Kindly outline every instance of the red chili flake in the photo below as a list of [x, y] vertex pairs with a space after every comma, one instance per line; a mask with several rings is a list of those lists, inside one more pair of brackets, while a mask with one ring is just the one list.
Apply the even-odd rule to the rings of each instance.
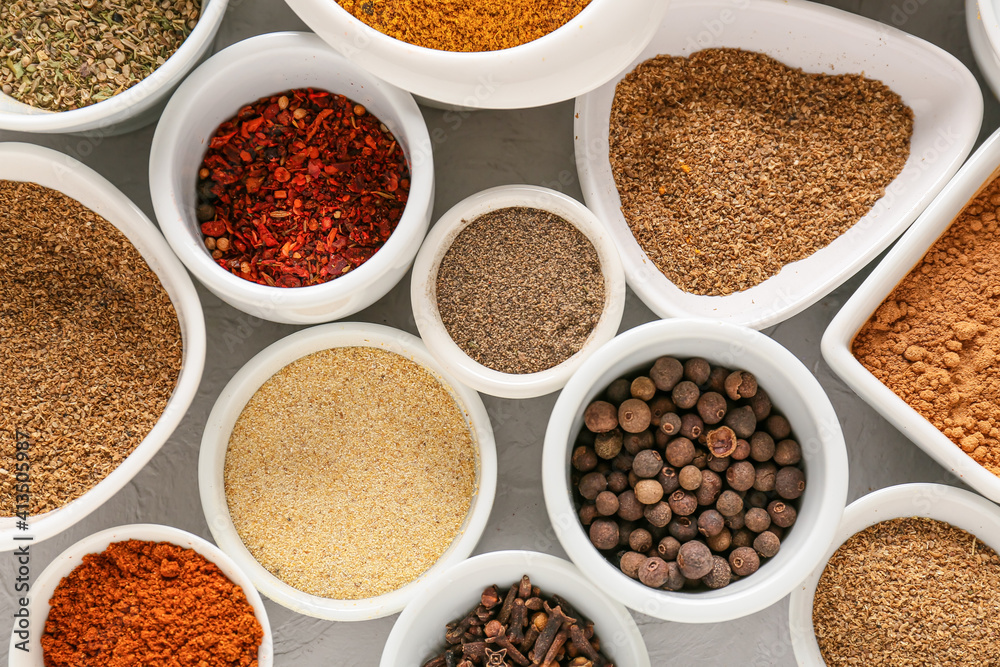
[[[199, 210], [216, 211], [212, 219], [201, 218], [203, 236], [214, 239], [212, 257], [222, 268], [242, 278], [268, 286], [295, 287], [323, 283], [347, 273], [372, 257], [396, 228], [408, 199], [410, 176], [405, 157], [393, 135], [362, 106], [341, 95], [315, 89], [296, 89], [264, 98], [241, 109], [236, 116], [219, 127], [201, 164], [210, 177], [198, 183]], [[288, 99], [288, 107], [281, 110], [277, 101], [283, 96]]]

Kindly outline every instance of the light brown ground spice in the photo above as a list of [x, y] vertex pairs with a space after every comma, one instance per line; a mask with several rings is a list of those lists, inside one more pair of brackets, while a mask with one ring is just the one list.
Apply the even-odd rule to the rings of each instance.
[[1000, 381], [1000, 315], [996, 303], [1000, 293], [1000, 240], [997, 236], [997, 217], [1000, 212], [1000, 179], [995, 180], [973, 199], [907, 276], [894, 289], [857, 334], [851, 347], [856, 358], [877, 378], [988, 470], [1000, 476]]
[[225, 463], [225, 491], [234, 525], [251, 554], [272, 574], [294, 588], [318, 596], [339, 599], [360, 599], [391, 592], [414, 580], [436, 562], [459, 533], [476, 489], [476, 449], [463, 413], [448, 390], [423, 367], [397, 354], [372, 347], [330, 349], [303, 357], [279, 371], [261, 386], [244, 408], [231, 435]]
[[610, 118], [610, 159], [625, 218], [642, 249], [668, 279], [685, 292], [703, 295], [724, 295], [746, 290], [777, 274], [786, 264], [805, 258], [832, 242], [868, 212], [907, 161], [914, 114], [886, 85], [859, 75], [812, 74], [788, 67], [763, 54], [734, 49], [708, 49], [685, 57], [658, 56], [639, 65], [618, 84]]
[[919, 517], [880, 522], [854, 535], [841, 546], [828, 563], [820, 579], [813, 602], [813, 623], [820, 649], [827, 665], [901, 666], [918, 665], [956, 666], [998, 664], [1000, 651], [1000, 559], [995, 552], [967, 532], [939, 521]]
[[540, 209], [506, 208], [484, 214], [462, 229], [441, 261], [436, 282], [436, 301], [444, 326], [457, 345], [477, 362], [500, 372], [520, 374], [538, 372], [561, 363], [580, 350], [599, 321], [604, 308], [605, 294], [603, 273], [597, 252], [587, 237], [566, 220]]
[[31, 515], [62, 507], [95, 486], [121, 463], [148, 434], [164, 410], [178, 379], [183, 345], [177, 315], [161, 283], [132, 244], [114, 226], [78, 202], [54, 190], [30, 183], [0, 181], [0, 350], [0, 502], [0, 516], [15, 515], [16, 442], [27, 434], [29, 443]]
[[589, 5], [591, 0], [507, 0], [501, 3], [494, 0], [336, 0], [342, 7], [367, 25], [396, 39], [431, 49], [460, 52], [481, 52], [511, 48], [536, 40], [565, 25]]

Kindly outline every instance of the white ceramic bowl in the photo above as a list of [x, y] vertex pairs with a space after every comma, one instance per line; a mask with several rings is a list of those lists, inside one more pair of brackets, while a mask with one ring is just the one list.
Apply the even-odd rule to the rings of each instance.
[[[337, 621], [369, 620], [398, 612], [410, 601], [425, 591], [428, 578], [469, 557], [483, 533], [494, 501], [497, 479], [496, 447], [489, 417], [478, 394], [457, 382], [437, 363], [417, 337], [386, 326], [357, 323], [335, 323], [303, 330], [277, 341], [256, 355], [233, 377], [220, 394], [209, 416], [202, 439], [198, 473], [200, 495], [207, 522], [217, 543], [249, 576], [259, 591], [276, 602], [301, 614]], [[307, 594], [285, 583], [266, 570], [245, 547], [231, 519], [224, 487], [224, 464], [231, 432], [246, 403], [267, 379], [295, 360], [321, 350], [356, 346], [377, 348], [396, 353], [421, 365], [448, 388], [465, 415], [477, 447], [476, 488], [468, 514], [457, 536], [435, 565], [411, 583], [381, 596], [356, 600], [339, 600]]]
[[[410, 95], [379, 80], [343, 58], [314, 35], [303, 33], [271, 33], [247, 39], [212, 56], [180, 86], [163, 113], [152, 143], [149, 178], [155, 213], [166, 238], [183, 263], [211, 292], [234, 307], [267, 320], [299, 324], [317, 323], [345, 317], [374, 303], [396, 285], [411, 265], [430, 220], [434, 192], [432, 148], [421, 113]], [[315, 87], [343, 95], [363, 105], [387, 125], [403, 148], [411, 170], [411, 186], [407, 205], [395, 231], [375, 255], [355, 270], [324, 284], [295, 288], [281, 288], [259, 285], [233, 275], [212, 261], [195, 216], [197, 175], [209, 141], [220, 124], [235, 115], [241, 107], [268, 95], [301, 87]]]
[[393, 84], [438, 103], [473, 108], [520, 108], [546, 105], [572, 98], [596, 87], [613, 76], [635, 57], [648, 42], [667, 9], [670, 0], [595, 0], [568, 24], [537, 40], [514, 48], [499, 51], [462, 53], [428, 49], [394, 39], [366, 25], [341, 7], [335, 0], [285, 0], [288, 4], [311, 29], [340, 52], [365, 69]]
[[[563, 548], [586, 576], [610, 597], [637, 611], [665, 620], [687, 623], [716, 623], [746, 616], [777, 602], [821, 562], [842, 514], [847, 495], [848, 471], [846, 448], [837, 415], [818, 381], [794, 355], [775, 341], [752, 329], [706, 320], [673, 319], [645, 324], [621, 334], [586, 361], [570, 380], [555, 404], [545, 435], [543, 458], [543, 490], [549, 515]], [[801, 498], [797, 521], [782, 541], [780, 552], [752, 575], [716, 591], [672, 592], [652, 589], [625, 575], [594, 548], [576, 513], [570, 481], [570, 455], [583, 422], [583, 410], [616, 379], [645, 367], [664, 354], [682, 358], [700, 356], [712, 363], [753, 373], [776, 407], [788, 419], [801, 446], [807, 486]]]
[[58, 584], [82, 563], [84, 555], [102, 552], [112, 543], [133, 539], [157, 542], [166, 542], [195, 551], [219, 567], [223, 574], [242, 589], [265, 633], [258, 652], [259, 667], [272, 667], [274, 654], [272, 634], [265, 607], [258, 593], [245, 573], [225, 554], [205, 539], [177, 528], [153, 524], [133, 524], [103, 530], [78, 541], [60, 554], [36, 577], [32, 577], [29, 609], [28, 652], [15, 649], [15, 644], [24, 640], [15, 634], [20, 628], [14, 623], [9, 650], [9, 667], [43, 667], [44, 663], [40, 640], [49, 611], [49, 602]]
[[833, 320], [824, 334], [821, 345], [824, 358], [837, 375], [866, 402], [947, 470], [990, 499], [1000, 503], [1000, 479], [979, 464], [865, 368], [852, 354], [851, 345], [858, 331], [902, 279], [906, 277], [974, 196], [995, 177], [1000, 176], [1000, 132], [995, 132], [976, 152], [857, 290]]
[[228, 0], [202, 0], [202, 11], [197, 24], [175, 53], [151, 74], [133, 87], [106, 100], [86, 107], [67, 111], [55, 112], [32, 107], [0, 92], [0, 130], [42, 133], [75, 133], [94, 132], [99, 136], [119, 134], [137, 129], [155, 121], [161, 107], [180, 82], [210, 51], [226, 11]]
[[974, 57], [979, 68], [995, 96], [1000, 97], [1000, 16], [995, 0], [966, 0], [965, 9], [967, 28]]
[[[584, 360], [616, 334], [623, 315], [626, 289], [624, 273], [616, 247], [595, 216], [584, 205], [565, 195], [550, 189], [525, 184], [491, 188], [466, 198], [447, 211], [433, 226], [415, 261], [411, 279], [411, 301], [416, 324], [422, 338], [434, 356], [462, 382], [483, 393], [508, 398], [532, 398], [559, 390]], [[605, 281], [605, 305], [601, 318], [581, 349], [576, 354], [550, 369], [530, 374], [514, 374], [497, 371], [475, 361], [460, 348], [450, 336], [441, 319], [436, 300], [437, 273], [442, 260], [459, 234], [475, 219], [491, 211], [508, 207], [526, 207], [544, 210], [559, 216], [571, 223], [591, 241], [598, 255]]]
[[17, 530], [15, 518], [0, 518], [0, 552], [15, 549], [20, 543], [14, 541], [17, 536], [32, 535], [35, 542], [46, 539], [68, 528], [95, 510], [127, 484], [150, 460], [171, 435], [185, 414], [196, 393], [204, 366], [206, 350], [205, 324], [199, 298], [190, 279], [154, 226], [138, 207], [108, 181], [87, 166], [61, 153], [33, 145], [17, 143], [0, 143], [0, 179], [31, 182], [56, 190], [75, 199], [104, 218], [122, 232], [136, 248], [159, 279], [177, 312], [183, 347], [181, 368], [176, 385], [163, 413], [149, 433], [128, 457], [104, 479], [79, 498], [57, 509], [29, 518], [30, 531]]
[[[586, 204], [606, 223], [619, 247], [630, 287], [660, 317], [698, 316], [763, 329], [791, 317], [822, 298], [873, 259], [904, 231], [962, 164], [977, 139], [983, 112], [982, 94], [974, 77], [957, 59], [932, 44], [870, 19], [801, 0], [675, 0], [655, 37], [638, 59], [610, 82], [577, 100], [575, 130], [577, 163]], [[870, 212], [832, 243], [805, 259], [786, 265], [779, 274], [748, 290], [724, 296], [702, 296], [684, 292], [663, 276], [636, 242], [620, 210], [621, 205], [608, 158], [609, 117], [617, 83], [639, 63], [659, 54], [686, 55], [705, 48], [731, 47], [766, 53], [786, 64], [809, 72], [858, 73], [883, 81], [913, 109], [915, 119], [909, 160]]]
[[615, 664], [624, 667], [647, 667], [651, 664], [645, 644], [632, 617], [625, 608], [607, 597], [583, 577], [577, 568], [567, 561], [550, 555], [528, 551], [501, 551], [479, 555], [443, 572], [430, 583], [436, 594], [424, 596], [408, 605], [396, 622], [383, 650], [379, 667], [419, 667], [444, 648], [445, 624], [462, 617], [478, 605], [483, 590], [493, 584], [504, 590], [527, 574], [544, 595], [555, 594], [565, 598], [576, 610], [594, 622], [595, 633], [601, 640], [601, 649]]
[[825, 665], [814, 632], [812, 617], [814, 596], [820, 578], [828, 560], [845, 541], [855, 534], [874, 524], [896, 518], [924, 517], [945, 522], [971, 533], [994, 550], [1000, 551], [1000, 508], [977, 495], [951, 486], [921, 483], [892, 486], [875, 491], [853, 502], [846, 508], [834, 541], [827, 551], [820, 565], [799, 585], [792, 591], [789, 604], [789, 620], [792, 645], [798, 664], [804, 667]]

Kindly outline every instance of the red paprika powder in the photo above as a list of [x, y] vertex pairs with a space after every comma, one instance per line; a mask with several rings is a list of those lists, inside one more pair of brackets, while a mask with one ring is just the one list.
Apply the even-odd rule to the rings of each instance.
[[222, 124], [211, 141], [199, 172], [197, 216], [206, 246], [218, 265], [237, 276], [266, 286], [294, 287], [323, 283], [345, 274], [371, 258], [395, 230], [407, 202], [410, 176], [404, 153], [388, 128], [364, 107], [343, 96], [311, 88], [291, 90], [243, 107], [235, 117]]
[[45, 667], [123, 667], [136, 665], [170, 667], [255, 667], [264, 631], [242, 589], [227, 578], [218, 567], [193, 550], [166, 543], [131, 540], [110, 544], [103, 553], [85, 555], [82, 563], [60, 582], [53, 594], [41, 641]]

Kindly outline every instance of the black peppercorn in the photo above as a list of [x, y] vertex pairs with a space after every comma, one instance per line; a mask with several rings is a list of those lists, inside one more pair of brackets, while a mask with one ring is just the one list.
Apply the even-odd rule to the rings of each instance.
[[684, 380], [676, 385], [673, 389], [671, 395], [672, 399], [679, 409], [688, 410], [695, 407], [700, 396], [700, 392], [696, 384], [688, 380]]
[[694, 458], [696, 451], [694, 444], [688, 439], [684, 437], [678, 437], [671, 441], [667, 446], [665, 450], [666, 461], [672, 466], [679, 469], [691, 463]]
[[600, 518], [593, 521], [590, 527], [589, 534], [591, 541], [597, 549], [604, 550], [612, 549], [618, 546], [619, 538], [619, 527], [617, 523], [609, 519]]
[[640, 451], [633, 460], [631, 469], [639, 478], [653, 478], [660, 472], [663, 466], [663, 459], [660, 453], [654, 449]]
[[587, 428], [594, 433], [601, 433], [609, 431], [615, 428], [618, 424], [618, 411], [616, 407], [610, 403], [603, 401], [595, 401], [588, 406], [584, 414], [584, 421]]
[[671, 391], [681, 379], [683, 375], [683, 366], [679, 360], [671, 357], [660, 357], [654, 363], [649, 374], [656, 386], [661, 391]]
[[733, 572], [740, 576], [748, 576], [756, 572], [760, 564], [758, 555], [751, 547], [739, 547], [732, 552], [729, 556], [729, 562]]
[[712, 568], [712, 553], [708, 546], [699, 540], [691, 540], [681, 545], [676, 560], [682, 574], [689, 579], [699, 579], [709, 573]]

